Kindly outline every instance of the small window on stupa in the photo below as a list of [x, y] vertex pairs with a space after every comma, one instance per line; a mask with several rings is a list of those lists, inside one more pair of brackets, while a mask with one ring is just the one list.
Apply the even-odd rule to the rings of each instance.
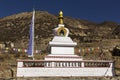
[[64, 36], [64, 34], [65, 34], [63, 30], [60, 31], [60, 36]]

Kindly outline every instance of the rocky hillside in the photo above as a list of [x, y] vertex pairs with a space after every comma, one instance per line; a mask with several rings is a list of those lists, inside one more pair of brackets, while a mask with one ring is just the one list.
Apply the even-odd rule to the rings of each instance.
[[[93, 42], [105, 39], [119, 39], [120, 37], [120, 25], [117, 24], [117, 23], [109, 21], [107, 21], [100, 23], [91, 22], [86, 20], [80, 20], [68, 17], [64, 17], [64, 23], [67, 28], [69, 28], [70, 32], [70, 35], [69, 35], [72, 39], [77, 41], [78, 43], [83, 42]], [[17, 47], [27, 47], [29, 38], [29, 26], [31, 22], [32, 14], [32, 12], [23, 12], [23, 13], [11, 15], [12, 16], [5, 17], [0, 19], [0, 42], [9, 42], [7, 41], [13, 42], [15, 43]], [[54, 29], [58, 24], [58, 16], [54, 15], [44, 11], [36, 11], [35, 20], [35, 40], [36, 46], [38, 46], [44, 50], [46, 47], [46, 46], [53, 36], [52, 29]]]

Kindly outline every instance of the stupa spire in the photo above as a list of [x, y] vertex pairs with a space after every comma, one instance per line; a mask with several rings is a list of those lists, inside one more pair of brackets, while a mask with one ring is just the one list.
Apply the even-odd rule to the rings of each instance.
[[59, 21], [59, 24], [63, 24], [63, 12], [61, 10], [59, 13], [59, 19], [58, 17]]

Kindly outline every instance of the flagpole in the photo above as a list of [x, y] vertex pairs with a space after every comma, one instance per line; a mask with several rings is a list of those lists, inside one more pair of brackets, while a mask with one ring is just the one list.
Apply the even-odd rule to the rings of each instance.
[[33, 29], [32, 34], [32, 57], [34, 61], [34, 24], [35, 14], [35, 10], [33, 8], [33, 15], [32, 20], [33, 24], [32, 25], [32, 31]]

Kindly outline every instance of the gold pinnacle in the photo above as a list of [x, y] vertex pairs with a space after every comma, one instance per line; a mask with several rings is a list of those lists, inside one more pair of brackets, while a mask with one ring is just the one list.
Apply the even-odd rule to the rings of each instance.
[[63, 24], [63, 12], [61, 10], [59, 13], [59, 24]]

